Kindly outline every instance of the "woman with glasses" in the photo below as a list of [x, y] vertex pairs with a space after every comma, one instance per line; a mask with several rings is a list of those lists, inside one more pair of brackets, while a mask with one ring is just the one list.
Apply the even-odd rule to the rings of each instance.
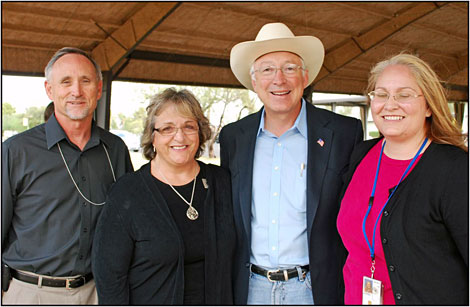
[[[368, 87], [372, 117], [381, 134], [380, 138], [363, 142], [352, 154], [349, 170], [345, 177], [346, 183], [343, 189], [341, 206], [337, 221], [337, 227], [348, 253], [343, 271], [345, 286], [345, 304], [468, 305], [469, 291], [468, 278], [468, 150], [465, 139], [450, 113], [442, 85], [434, 71], [421, 59], [409, 54], [400, 54], [377, 64], [371, 71]], [[370, 282], [373, 291], [365, 290]]]
[[155, 96], [147, 108], [147, 116], [141, 143], [144, 155], [150, 162], [134, 173], [124, 177], [115, 184], [111, 190], [99, 221], [94, 239], [92, 263], [100, 304], [115, 305], [210, 305], [232, 304], [232, 256], [235, 244], [235, 236], [231, 200], [230, 175], [218, 166], [205, 164], [197, 160], [211, 134], [208, 119], [204, 116], [198, 101], [189, 91], [170, 88]]

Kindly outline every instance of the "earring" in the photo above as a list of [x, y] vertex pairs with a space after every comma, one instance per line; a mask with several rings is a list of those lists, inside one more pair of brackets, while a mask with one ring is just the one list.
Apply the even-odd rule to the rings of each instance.
[[156, 149], [154, 145], [153, 148], [153, 152], [156, 153]]

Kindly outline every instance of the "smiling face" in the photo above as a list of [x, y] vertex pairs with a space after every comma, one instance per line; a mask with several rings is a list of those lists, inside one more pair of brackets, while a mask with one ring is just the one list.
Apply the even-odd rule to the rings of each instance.
[[[182, 129], [177, 129], [176, 134], [172, 135], [163, 135], [157, 131], [154, 132], [153, 140], [153, 144], [156, 150], [156, 159], [158, 159], [160, 164], [165, 164], [170, 167], [178, 167], [192, 164], [195, 160], [195, 156], [199, 146], [199, 133], [189, 134], [185, 134]], [[172, 103], [170, 103], [166, 106], [165, 106], [160, 114], [156, 116], [154, 127], [160, 130], [173, 126], [178, 128], [189, 127], [197, 127], [198, 125], [196, 119], [182, 115]]]
[[[421, 141], [424, 137], [426, 133], [426, 128], [425, 123], [427, 117], [431, 116], [431, 112], [421, 91], [414, 77], [407, 66], [401, 65], [391, 65], [386, 67], [377, 80], [374, 91], [387, 92], [390, 96], [388, 100], [384, 102], [371, 101], [371, 111], [374, 122], [378, 129], [384, 136], [388, 140], [400, 141], [401, 142], [413, 140]], [[413, 98], [405, 102], [397, 102], [392, 96], [404, 91], [414, 93], [421, 96]]]
[[[281, 70], [277, 70], [275, 74], [272, 78], [262, 78], [259, 73], [255, 72], [252, 80], [252, 84], [255, 91], [264, 105], [267, 116], [271, 114], [281, 114], [288, 115], [295, 118], [300, 111], [302, 97], [304, 89], [307, 85], [308, 81], [308, 71], [303, 72], [299, 69], [296, 73], [291, 76], [286, 76]], [[301, 58], [295, 54], [288, 52], [271, 52], [260, 57], [255, 61], [254, 66], [255, 71], [264, 66], [274, 66], [279, 68], [288, 63], [290, 63], [302, 66]]]
[[73, 54], [67, 54], [59, 58], [54, 64], [51, 71], [50, 79], [45, 82], [46, 92], [48, 96], [54, 103], [55, 116], [59, 121], [64, 120], [69, 120], [78, 121], [86, 119], [91, 119], [96, 108], [98, 99], [101, 97], [102, 89], [102, 81], [98, 80], [94, 66], [84, 55]]

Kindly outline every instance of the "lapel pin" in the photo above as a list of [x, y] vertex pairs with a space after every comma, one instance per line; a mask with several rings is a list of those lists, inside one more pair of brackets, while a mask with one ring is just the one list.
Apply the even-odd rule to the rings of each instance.
[[320, 137], [317, 141], [317, 142], [322, 148], [324, 146], [324, 142]]
[[208, 189], [208, 185], [207, 180], [208, 179], [202, 178], [202, 182], [205, 189]]

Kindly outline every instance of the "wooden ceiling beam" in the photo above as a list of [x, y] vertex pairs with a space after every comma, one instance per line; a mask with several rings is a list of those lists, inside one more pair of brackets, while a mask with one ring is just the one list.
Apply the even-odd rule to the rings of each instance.
[[7, 23], [2, 23], [2, 30], [11, 31], [23, 32], [27, 34], [42, 35], [49, 35], [59, 37], [72, 38], [82, 40], [90, 40], [103, 41], [106, 37], [103, 35], [97, 35], [87, 34], [82, 32], [62, 31], [58, 31], [50, 29], [43, 28], [26, 25], [19, 25]]
[[[24, 15], [28, 15], [33, 17], [37, 17], [39, 16], [50, 19], [55, 19], [82, 24], [91, 25], [90, 15], [81, 14], [74, 12], [73, 16], [69, 16], [62, 11], [29, 6], [19, 3], [21, 2], [3, 2], [2, 5], [2, 10], [6, 13], [12, 13]], [[108, 20], [104, 20], [99, 23], [104, 26], [115, 29], [119, 27], [120, 25]]]
[[[340, 44], [335, 48], [326, 52], [324, 64], [323, 65], [330, 74], [339, 69], [383, 41], [387, 38], [396, 33], [408, 25], [422, 17], [440, 8], [431, 2], [423, 2], [421, 3], [413, 3], [411, 6], [404, 10], [395, 14], [395, 17], [380, 24], [370, 30], [359, 36], [353, 37], [350, 38]], [[323, 76], [318, 76], [314, 82], [317, 82], [329, 75], [328, 74]]]
[[93, 49], [92, 54], [94, 58], [100, 65], [104, 71], [111, 70], [124, 58], [134, 50], [140, 42], [144, 39], [182, 3], [180, 2], [149, 2], [132, 16], [120, 27], [112, 33], [101, 43]]
[[[224, 47], [224, 49], [213, 47], [208, 48], [204, 46], [198, 45], [194, 45], [175, 43], [169, 43], [165, 41], [151, 41], [156, 44], [149, 44], [147, 40], [139, 45], [139, 49], [144, 49], [151, 52], [175, 53], [195, 55], [196, 56], [222, 56], [229, 57], [224, 55], [227, 53]], [[160, 47], [158, 44], [160, 42]]]
[[365, 50], [369, 49], [402, 29], [417, 20], [439, 8], [433, 2], [421, 2], [423, 3], [416, 4], [401, 12], [397, 13], [395, 17], [385, 22], [363, 34], [354, 38], [361, 49]]
[[136, 50], [129, 55], [129, 59], [141, 60], [154, 61], [176, 63], [180, 64], [203, 65], [201, 66], [215, 67], [230, 68], [230, 61], [226, 59], [214, 58], [197, 56], [193, 56], [181, 54], [154, 52], [142, 51]]

